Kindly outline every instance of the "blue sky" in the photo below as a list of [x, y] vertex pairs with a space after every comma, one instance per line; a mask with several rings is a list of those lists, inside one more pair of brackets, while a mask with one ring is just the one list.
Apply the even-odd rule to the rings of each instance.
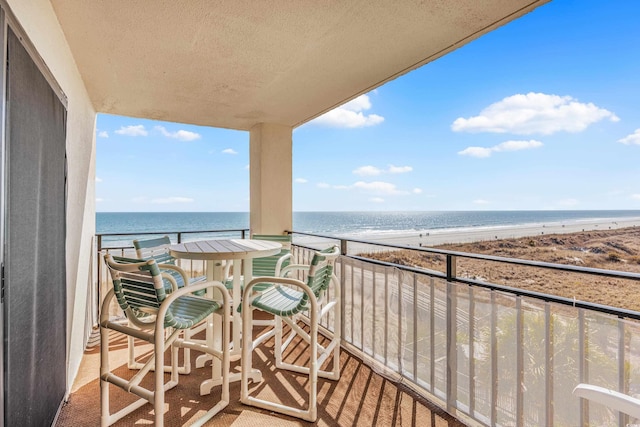
[[[640, 209], [640, 24], [640, 2], [632, 0], [555, 0], [529, 14], [437, 60], [294, 130], [293, 201], [295, 211], [503, 210], [556, 209]], [[249, 134], [244, 132], [99, 114], [97, 121], [96, 211], [247, 211], [249, 206]]]

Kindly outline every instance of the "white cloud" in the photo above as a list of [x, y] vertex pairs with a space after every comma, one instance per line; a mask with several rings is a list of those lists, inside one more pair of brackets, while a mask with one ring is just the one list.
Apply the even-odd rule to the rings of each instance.
[[375, 203], [384, 203], [385, 200], [383, 198], [377, 197], [373, 197], [368, 200]]
[[109, 135], [107, 131], [101, 131], [98, 133], [98, 137], [103, 138], [109, 138]]
[[123, 135], [132, 136], [147, 136], [148, 132], [143, 125], [133, 125], [129, 126], [123, 126], [118, 130], [115, 131], [115, 133]]
[[95, 181], [98, 182], [102, 182], [102, 179], [96, 176]]
[[362, 166], [352, 171], [354, 174], [362, 176], [376, 176], [380, 175], [384, 173], [393, 174], [397, 174], [410, 172], [414, 169], [410, 166], [399, 166], [389, 165], [387, 169], [381, 169], [377, 167], [369, 165], [365, 165], [367, 166]]
[[415, 188], [411, 191], [415, 194], [420, 194], [424, 191], [420, 188]]
[[410, 166], [399, 166], [389, 165], [387, 172], [391, 174], [395, 174], [406, 173], [410, 172], [414, 169]]
[[358, 112], [370, 109], [372, 105], [368, 96], [369, 95], [361, 95], [342, 105], [341, 108], [348, 109], [346, 110], [354, 111]]
[[227, 149], [222, 150], [222, 153], [234, 155], [238, 154], [239, 153], [231, 148], [227, 148]]
[[635, 200], [640, 200], [640, 193], [635, 193], [637, 194], [632, 194], [630, 197]]
[[491, 147], [469, 147], [457, 153], [461, 155], [466, 155], [479, 158], [485, 158], [490, 157], [493, 152], [517, 151], [542, 147], [543, 143], [539, 141], [535, 140], [523, 141], [525, 140], [510, 140]]
[[104, 202], [103, 201], [105, 200], [102, 198], [97, 198], [95, 199], [96, 203]]
[[354, 170], [353, 171], [353, 175], [354, 174], [362, 176], [376, 176], [381, 174], [382, 170], [376, 167], [369, 165], [365, 166], [362, 166]]
[[619, 142], [628, 145], [640, 145], [640, 129], [636, 129], [633, 134], [631, 134], [617, 141]]
[[457, 153], [460, 155], [466, 155], [479, 158], [485, 158], [490, 156], [492, 152], [492, 148], [478, 147], [469, 147]]
[[300, 183], [303, 184], [308, 182], [308, 180], [304, 178], [296, 178], [295, 181], [296, 183]]
[[330, 188], [330, 185], [326, 183], [322, 182], [321, 182], [317, 184], [317, 187], [320, 188]]
[[245, 167], [246, 170], [250, 170], [250, 166], [248, 163]]
[[529, 141], [521, 140], [509, 140], [492, 147], [492, 150], [497, 152], [508, 151], [517, 151], [536, 148], [542, 147], [543, 143], [539, 141], [535, 140], [527, 140]]
[[194, 198], [182, 197], [167, 197], [165, 198], [159, 198], [153, 199], [152, 198], [151, 203], [158, 204], [163, 204], [184, 203], [189, 203], [194, 202]]
[[176, 139], [183, 141], [191, 141], [202, 138], [200, 134], [194, 132], [183, 130], [179, 130], [175, 132], [171, 132], [167, 131], [165, 127], [161, 126], [155, 126], [155, 129], [162, 133], [166, 137]]
[[355, 128], [373, 126], [383, 122], [384, 118], [376, 114], [365, 115], [362, 111], [369, 110], [372, 106], [368, 95], [360, 95], [360, 96], [322, 115], [311, 121], [313, 123], [325, 125], [333, 127], [350, 128]]
[[620, 120], [613, 112], [598, 107], [592, 103], [582, 103], [569, 96], [562, 96], [531, 92], [527, 94], [517, 94], [490, 105], [481, 111], [479, 115], [468, 118], [459, 118], [454, 121], [451, 127], [454, 132], [490, 132], [495, 133], [532, 134], [538, 133], [546, 135], [561, 131], [572, 132], [579, 132], [584, 130], [590, 125], [604, 119], [608, 119], [614, 123]]
[[473, 201], [474, 204], [483, 205], [489, 204], [490, 202], [486, 200], [482, 199], [477, 199]]

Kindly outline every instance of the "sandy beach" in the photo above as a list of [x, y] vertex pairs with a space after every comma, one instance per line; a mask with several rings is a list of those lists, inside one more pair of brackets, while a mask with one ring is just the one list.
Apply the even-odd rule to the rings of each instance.
[[[618, 223], [593, 223], [583, 228], [567, 227], [526, 227], [522, 229], [505, 231], [504, 238], [484, 235], [485, 239], [468, 242], [445, 243], [434, 246], [440, 249], [466, 253], [482, 254], [503, 258], [523, 259], [543, 262], [640, 274], [640, 228], [633, 222]], [[521, 289], [640, 312], [640, 280], [614, 278], [577, 272], [562, 272], [544, 268], [530, 267], [484, 260], [460, 259], [457, 263], [457, 276]], [[446, 269], [446, 261], [443, 256], [412, 250], [373, 250], [369, 246], [369, 251], [351, 252], [393, 263], [437, 271], [444, 273]], [[478, 239], [477, 235], [454, 236], [468, 239]], [[514, 233], [519, 233], [517, 238]]]
[[[349, 239], [373, 241], [394, 245], [400, 245], [430, 247], [449, 244], [467, 243], [554, 234], [574, 233], [598, 230], [612, 230], [621, 228], [640, 227], [640, 218], [625, 218], [619, 219], [588, 221], [577, 221], [560, 223], [537, 224], [517, 226], [503, 226], [480, 228], [470, 228], [416, 231], [397, 233], [344, 234], [338, 237]], [[315, 237], [298, 235], [293, 237], [295, 242], [308, 246], [322, 248], [329, 244], [330, 240]], [[356, 243], [349, 243], [349, 253], [354, 254], [364, 251], [381, 251], [385, 248]]]

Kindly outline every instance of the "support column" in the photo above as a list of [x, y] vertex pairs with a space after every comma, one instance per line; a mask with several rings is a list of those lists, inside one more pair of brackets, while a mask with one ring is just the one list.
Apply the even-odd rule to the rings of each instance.
[[261, 123], [254, 126], [250, 131], [250, 223], [251, 233], [264, 234], [281, 234], [286, 230], [292, 229], [292, 127], [274, 124]]

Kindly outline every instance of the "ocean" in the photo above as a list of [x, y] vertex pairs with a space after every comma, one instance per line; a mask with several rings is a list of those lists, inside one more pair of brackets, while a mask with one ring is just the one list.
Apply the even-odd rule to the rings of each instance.
[[[556, 210], [552, 211], [453, 211], [409, 212], [293, 212], [293, 227], [295, 231], [359, 238], [364, 239], [373, 235], [388, 235], [412, 232], [440, 232], [551, 224], [577, 224], [581, 222], [600, 221], [614, 221], [618, 219], [640, 219], [640, 210]], [[131, 234], [149, 232], [166, 233], [180, 231], [201, 231], [249, 228], [249, 212], [187, 212], [113, 213], [99, 212], [96, 216], [96, 229], [98, 234], [122, 233]], [[220, 237], [232, 236], [237, 237], [239, 233], [215, 234]], [[205, 233], [197, 238], [208, 237]], [[105, 240], [117, 241], [116, 237]], [[130, 242], [132, 237], [126, 238]]]

